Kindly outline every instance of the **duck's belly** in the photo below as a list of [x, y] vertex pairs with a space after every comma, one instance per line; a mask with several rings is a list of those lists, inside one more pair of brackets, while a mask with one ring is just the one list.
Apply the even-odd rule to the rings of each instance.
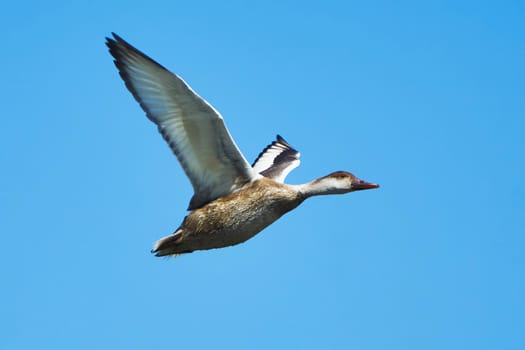
[[[252, 213], [249, 216], [245, 215], [233, 216], [231, 221], [221, 227], [214, 228], [201, 234], [201, 238], [205, 241], [209, 241], [210, 248], [223, 247], [239, 244], [251, 238], [278, 219], [281, 215], [269, 212], [262, 212], [260, 213]], [[207, 245], [204, 241], [203, 244]]]
[[182, 243], [188, 250], [199, 250], [226, 247], [241, 243], [251, 238], [286, 213], [299, 205], [301, 201], [295, 194], [285, 189], [277, 188], [268, 193], [268, 189], [262, 194], [252, 192], [243, 196], [242, 192], [231, 198], [225, 198], [214, 201], [203, 207], [192, 212], [185, 220], [181, 228], [187, 233]]

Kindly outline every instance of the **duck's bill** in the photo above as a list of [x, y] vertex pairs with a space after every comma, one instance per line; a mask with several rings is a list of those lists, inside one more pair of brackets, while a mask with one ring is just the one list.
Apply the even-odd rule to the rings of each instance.
[[364, 190], [378, 188], [379, 186], [378, 184], [374, 183], [370, 183], [366, 181], [360, 179], [356, 179], [352, 184], [352, 188], [355, 190]]

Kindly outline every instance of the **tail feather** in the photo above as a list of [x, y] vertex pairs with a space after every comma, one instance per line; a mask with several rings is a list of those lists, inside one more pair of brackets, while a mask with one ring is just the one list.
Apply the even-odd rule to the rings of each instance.
[[186, 253], [191, 253], [193, 250], [185, 250], [181, 245], [183, 238], [183, 233], [181, 228], [174, 233], [168, 236], [162, 238], [156, 242], [154, 247], [151, 251], [151, 253], [154, 253], [156, 257], [168, 256], [170, 255], [175, 256]]

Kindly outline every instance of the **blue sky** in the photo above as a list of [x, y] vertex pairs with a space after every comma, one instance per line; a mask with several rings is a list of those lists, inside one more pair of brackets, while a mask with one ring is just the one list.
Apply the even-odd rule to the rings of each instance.
[[[224, 2], [94, 1], [82, 3], [30, 2], [6, 5], [1, 13], [3, 125], [0, 142], [0, 229], [3, 236], [0, 349], [146, 349], [150, 348], [233, 349], [525, 349], [524, 249], [525, 239], [525, 140], [525, 4], [518, 1], [342, 1]], [[349, 170], [361, 178], [382, 184], [379, 190], [311, 199], [245, 244], [227, 249], [199, 252], [175, 259], [159, 259], [148, 254], [153, 242], [174, 230], [183, 218], [192, 190], [176, 159], [121, 82], [103, 41], [112, 30], [185, 79], [201, 95], [221, 111], [234, 138], [249, 161], [279, 133], [302, 153], [302, 164], [286, 180], [298, 184], [337, 170]]]

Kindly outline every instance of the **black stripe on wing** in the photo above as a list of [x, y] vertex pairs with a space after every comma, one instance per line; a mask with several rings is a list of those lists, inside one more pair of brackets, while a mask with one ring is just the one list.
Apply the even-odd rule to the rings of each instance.
[[266, 177], [282, 182], [288, 173], [293, 169], [299, 165], [299, 161], [300, 153], [289, 144], [278, 134], [275, 140], [262, 151], [252, 165], [255, 171]]

